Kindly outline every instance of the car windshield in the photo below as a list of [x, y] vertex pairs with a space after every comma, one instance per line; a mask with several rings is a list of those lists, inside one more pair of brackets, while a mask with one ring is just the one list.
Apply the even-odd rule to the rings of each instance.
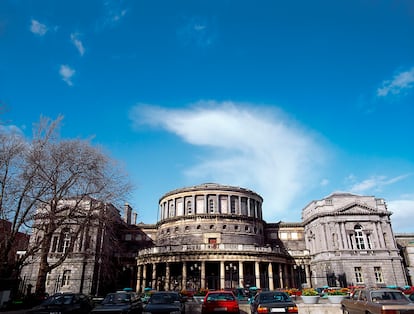
[[371, 293], [371, 297], [373, 301], [392, 300], [405, 300], [405, 296], [401, 293], [396, 291], [377, 291]]
[[47, 299], [44, 303], [45, 304], [70, 304], [73, 302], [74, 296], [75, 295], [56, 295]]
[[102, 302], [102, 304], [113, 304], [126, 303], [130, 302], [131, 298], [130, 294], [124, 293], [109, 293]]
[[170, 304], [176, 302], [174, 301], [179, 301], [179, 299], [178, 295], [172, 294], [168, 294], [164, 293], [166, 294], [153, 294], [149, 300], [149, 303], [156, 304]]
[[207, 296], [207, 301], [234, 301], [235, 299], [235, 298], [232, 294], [228, 293], [212, 293]]
[[262, 303], [268, 303], [285, 302], [290, 301], [290, 299], [287, 294], [276, 292], [274, 293], [264, 293], [260, 294], [259, 298], [259, 302]]

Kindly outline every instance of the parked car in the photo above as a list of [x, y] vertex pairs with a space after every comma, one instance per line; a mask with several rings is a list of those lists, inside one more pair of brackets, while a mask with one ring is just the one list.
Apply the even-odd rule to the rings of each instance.
[[129, 313], [142, 314], [142, 303], [140, 299], [136, 293], [132, 291], [117, 291], [119, 292], [111, 293], [107, 294], [100, 304], [96, 305], [94, 309], [90, 312], [94, 314], [115, 313]]
[[57, 313], [66, 314], [68, 313], [73, 314], [86, 314], [91, 312], [93, 305], [91, 301], [86, 295], [78, 293], [59, 293], [49, 297], [45, 300], [39, 305], [26, 312], [26, 313], [31, 314]]
[[279, 291], [265, 291], [257, 294], [254, 298], [250, 305], [251, 310], [251, 314], [280, 312], [287, 313], [298, 313], [298, 308], [292, 300], [287, 293]]
[[385, 288], [378, 289], [374, 288], [367, 288], [365, 289], [356, 289], [352, 295], [352, 297], [348, 299], [344, 299], [341, 303], [343, 313], [349, 314], [364, 313], [378, 314], [389, 313], [395, 313], [414, 314], [414, 305], [400, 290]]
[[177, 292], [171, 292], [163, 291], [161, 292], [156, 292], [152, 293], [146, 304], [144, 304], [143, 314], [160, 314], [158, 313], [167, 314], [185, 314], [185, 299], [182, 295]]
[[414, 293], [410, 294], [408, 297], [412, 303], [413, 301], [414, 303]]
[[201, 314], [220, 313], [234, 313], [239, 314], [240, 312], [238, 301], [233, 292], [231, 291], [209, 291], [204, 298], [202, 305]]

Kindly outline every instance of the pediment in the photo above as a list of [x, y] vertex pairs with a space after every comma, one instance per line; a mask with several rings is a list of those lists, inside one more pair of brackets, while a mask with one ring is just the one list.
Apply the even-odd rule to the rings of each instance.
[[378, 216], [379, 212], [377, 209], [362, 203], [356, 202], [352, 202], [336, 210], [337, 214], [347, 215], [351, 214], [353, 215], [357, 214], [366, 215], [370, 215], [374, 214]]

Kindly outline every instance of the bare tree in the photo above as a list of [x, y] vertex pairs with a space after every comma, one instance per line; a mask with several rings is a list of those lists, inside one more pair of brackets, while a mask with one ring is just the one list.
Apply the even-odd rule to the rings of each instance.
[[[63, 263], [74, 246], [74, 241], [70, 241], [70, 247], [56, 260], [51, 261], [49, 257], [53, 234], [64, 224], [70, 224], [75, 227], [71, 229], [71, 236], [75, 237], [93, 220], [99, 219], [103, 220], [110, 219], [102, 209], [106, 203], [118, 204], [123, 201], [130, 190], [130, 186], [126, 176], [117, 164], [106, 155], [101, 148], [92, 146], [89, 141], [77, 139], [60, 139], [58, 130], [63, 117], [59, 117], [55, 120], [41, 118], [40, 123], [35, 127], [33, 136], [30, 141], [25, 141], [20, 137], [12, 137], [8, 134], [3, 134], [0, 154], [1, 164], [0, 201], [1, 215], [14, 221], [13, 228], [15, 232], [25, 227], [32, 228], [37, 238], [32, 242], [25, 258], [37, 252], [40, 257], [40, 262], [38, 278], [36, 284], [36, 293], [41, 294], [45, 292], [46, 277], [49, 272]], [[13, 244], [14, 239], [9, 238], [9, 247]]]

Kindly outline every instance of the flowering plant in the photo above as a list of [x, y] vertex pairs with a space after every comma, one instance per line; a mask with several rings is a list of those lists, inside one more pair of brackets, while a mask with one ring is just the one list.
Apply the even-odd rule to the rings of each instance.
[[348, 295], [350, 292], [351, 291], [347, 288], [343, 288], [339, 289], [328, 289], [327, 294], [328, 295]]
[[307, 288], [302, 291], [302, 296], [317, 296], [320, 294], [313, 288]]

